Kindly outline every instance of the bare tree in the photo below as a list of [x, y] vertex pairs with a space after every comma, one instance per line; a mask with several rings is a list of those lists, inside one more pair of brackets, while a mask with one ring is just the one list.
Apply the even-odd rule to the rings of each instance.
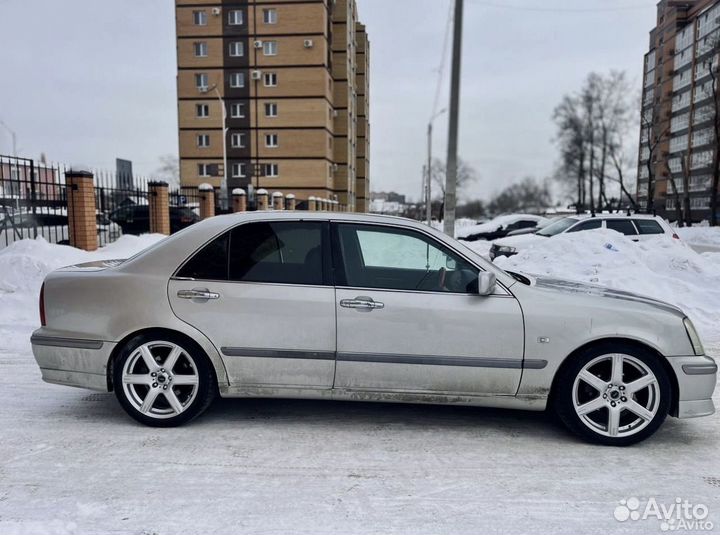
[[552, 198], [547, 181], [541, 182], [532, 177], [526, 177], [521, 181], [511, 185], [503, 190], [492, 199], [488, 205], [488, 209], [490, 213], [497, 214], [516, 212], [539, 212], [552, 205]]
[[636, 209], [637, 205], [624, 183], [624, 170], [627, 162], [623, 155], [627, 135], [635, 109], [630, 100], [631, 89], [624, 72], [612, 71], [606, 75], [591, 73], [578, 93], [566, 95], [555, 109], [553, 118], [557, 126], [557, 141], [560, 147], [561, 159], [560, 167], [556, 176], [562, 184], [574, 184], [576, 210], [581, 213], [587, 205], [591, 211], [610, 209], [615, 201], [608, 193], [608, 183], [619, 184], [621, 197], [625, 193], [631, 206]]
[[[458, 160], [456, 186], [458, 194], [469, 185], [478, 179], [478, 175], [475, 169], [469, 164], [463, 160]], [[445, 196], [445, 185], [446, 165], [441, 159], [434, 159], [432, 165], [432, 180], [436, 187], [435, 191], [441, 193], [443, 200]]]

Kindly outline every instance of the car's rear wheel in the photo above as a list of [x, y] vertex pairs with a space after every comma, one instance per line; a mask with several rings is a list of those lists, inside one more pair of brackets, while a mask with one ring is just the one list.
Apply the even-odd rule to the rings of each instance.
[[670, 407], [671, 387], [669, 377], [658, 357], [641, 348], [605, 345], [589, 349], [578, 355], [559, 371], [554, 394], [554, 408], [562, 422], [572, 431], [591, 442], [608, 445], [625, 446], [640, 442], [654, 433], [666, 418]]
[[212, 403], [216, 393], [216, 383], [212, 368], [204, 354], [181, 337], [170, 335], [160, 336], [139, 336], [129, 341], [121, 351], [114, 364], [113, 373], [114, 390], [120, 403], [129, 415], [143, 424], [160, 427], [169, 427], [184, 424], [200, 414]]

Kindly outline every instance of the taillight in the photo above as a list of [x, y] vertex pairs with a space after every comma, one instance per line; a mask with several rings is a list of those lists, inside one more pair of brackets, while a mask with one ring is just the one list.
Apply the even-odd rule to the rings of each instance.
[[44, 301], [44, 282], [41, 287], [39, 299], [39, 310], [41, 326], [46, 326], [45, 304]]
[[680, 239], [679, 235], [677, 233], [673, 233], [672, 238], [675, 239]]

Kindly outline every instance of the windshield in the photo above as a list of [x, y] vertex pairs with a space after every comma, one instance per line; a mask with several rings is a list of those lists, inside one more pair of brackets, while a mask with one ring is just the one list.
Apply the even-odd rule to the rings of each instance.
[[537, 236], [538, 235], [549, 237], [563, 232], [573, 225], [578, 221], [577, 219], [568, 217], [559, 220], [547, 226], [536, 232]]

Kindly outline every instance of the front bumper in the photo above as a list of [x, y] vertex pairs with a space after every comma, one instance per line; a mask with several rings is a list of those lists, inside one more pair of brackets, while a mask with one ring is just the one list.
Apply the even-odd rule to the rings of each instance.
[[681, 356], [667, 358], [675, 373], [678, 385], [678, 399], [677, 406], [670, 415], [680, 418], [688, 418], [706, 416], [713, 414], [715, 409], [712, 397], [717, 381], [718, 366], [712, 358], [707, 356]]
[[83, 338], [51, 336], [42, 328], [33, 333], [31, 340], [33, 355], [40, 368], [43, 380], [49, 383], [71, 386], [106, 392], [109, 391], [107, 366], [111, 355], [116, 345], [115, 343]]

